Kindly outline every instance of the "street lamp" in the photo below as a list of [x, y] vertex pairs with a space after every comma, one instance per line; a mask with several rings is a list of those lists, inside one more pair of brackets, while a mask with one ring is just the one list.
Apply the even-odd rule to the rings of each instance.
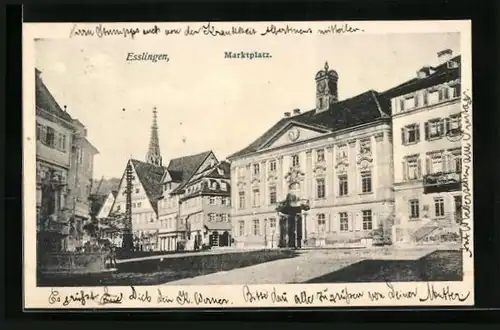
[[303, 217], [303, 221], [302, 225], [304, 229], [304, 238], [303, 236], [304, 246], [306, 246], [308, 242], [307, 236], [308, 238], [307, 227], [307, 218], [308, 212], [304, 210], [302, 213]]

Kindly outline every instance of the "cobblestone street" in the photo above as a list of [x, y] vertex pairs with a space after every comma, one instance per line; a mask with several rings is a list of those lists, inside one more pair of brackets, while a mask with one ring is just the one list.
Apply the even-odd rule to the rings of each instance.
[[232, 270], [225, 272], [219, 272], [202, 276], [174, 281], [165, 283], [171, 285], [203, 285], [210, 284], [214, 285], [227, 284], [250, 284], [303, 283], [348, 267], [364, 260], [387, 260], [412, 261], [417, 260], [437, 250], [437, 247], [425, 247], [410, 249], [384, 248], [377, 248], [357, 250], [324, 249], [320, 250], [307, 250], [301, 251], [299, 256], [291, 259], [284, 259]]

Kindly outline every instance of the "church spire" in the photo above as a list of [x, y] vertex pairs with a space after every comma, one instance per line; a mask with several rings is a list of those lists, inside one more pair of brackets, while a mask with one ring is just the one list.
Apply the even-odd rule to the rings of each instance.
[[151, 164], [158, 166], [162, 166], [162, 159], [160, 151], [159, 141], [158, 134], [157, 113], [156, 106], [153, 109], [153, 122], [151, 128], [151, 134], [148, 151], [146, 157], [146, 161]]

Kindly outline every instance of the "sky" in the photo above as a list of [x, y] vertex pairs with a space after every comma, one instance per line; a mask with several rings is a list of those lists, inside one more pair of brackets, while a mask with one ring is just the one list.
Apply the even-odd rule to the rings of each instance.
[[[416, 71], [424, 65], [437, 65], [437, 52], [449, 48], [456, 54], [460, 54], [460, 35], [456, 33], [414, 34], [312, 36], [256, 38], [246, 37], [154, 40], [150, 39], [40, 39], [35, 44], [36, 67], [42, 71], [42, 79], [62, 108], [65, 104], [70, 115], [78, 119], [87, 127], [89, 140], [99, 151], [94, 163], [94, 178], [120, 177], [129, 157], [144, 160], [149, 142], [153, 107], [157, 107], [160, 145], [164, 165], [170, 159], [210, 150], [221, 160], [246, 146], [266, 131], [288, 111], [298, 108], [303, 112], [315, 108], [315, 74], [324, 67], [325, 61], [339, 74], [338, 88], [340, 101], [371, 89], [381, 92], [416, 76]], [[257, 51], [270, 52], [272, 59], [237, 60], [224, 59], [224, 51]], [[126, 57], [129, 52], [159, 54], [168, 54], [170, 62], [127, 62]]]

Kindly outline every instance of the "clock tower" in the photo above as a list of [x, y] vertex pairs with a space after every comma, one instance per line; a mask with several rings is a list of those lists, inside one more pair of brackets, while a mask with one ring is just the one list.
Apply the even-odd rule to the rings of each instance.
[[323, 70], [321, 70], [317, 73], [315, 77], [316, 85], [316, 113], [320, 113], [329, 109], [330, 104], [338, 101], [338, 91], [337, 87], [338, 79], [338, 73], [334, 70], [330, 70], [327, 62], [326, 62]]

